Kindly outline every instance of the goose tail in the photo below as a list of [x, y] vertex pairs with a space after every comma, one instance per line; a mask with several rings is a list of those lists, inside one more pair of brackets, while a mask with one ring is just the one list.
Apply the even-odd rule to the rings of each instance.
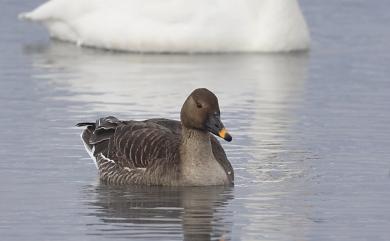
[[91, 127], [95, 128], [96, 124], [97, 123], [87, 122], [79, 122], [81, 123], [77, 123], [76, 126], [79, 127], [87, 126], [87, 127], [91, 126]]
[[95, 123], [87, 122], [83, 122], [75, 124], [78, 127], [86, 127], [82, 132], [80, 136], [84, 145], [85, 149], [93, 161], [97, 168], [98, 168], [96, 158], [94, 155], [95, 148], [94, 147], [90, 142], [90, 140], [92, 136], [95, 129]]
[[55, 1], [49, 1], [28, 12], [23, 12], [18, 15], [18, 19], [23, 20], [37, 22], [42, 22], [47, 20], [54, 19], [58, 17], [60, 13], [66, 12], [68, 12], [63, 10], [66, 9], [66, 5], [67, 0], [63, 0], [59, 1], [57, 0], [53, 0]]
[[24, 13], [20, 13], [18, 16], [18, 19], [23, 20], [29, 21], [33, 21], [34, 19], [32, 16], [32, 12], [22, 12]]
[[87, 152], [93, 160], [97, 168], [100, 169], [98, 164], [97, 159], [98, 154], [103, 153], [107, 153], [108, 149], [108, 142], [115, 130], [115, 129], [120, 121], [116, 118], [112, 116], [101, 118], [94, 122], [81, 122], [76, 124], [77, 127], [85, 127], [81, 134], [81, 138]]

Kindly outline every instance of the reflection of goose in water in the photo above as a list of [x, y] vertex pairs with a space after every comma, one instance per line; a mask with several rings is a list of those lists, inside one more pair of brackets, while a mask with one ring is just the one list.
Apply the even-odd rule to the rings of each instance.
[[172, 0], [158, 1], [136, 0], [112, 0], [108, 2], [99, 0], [51, 0], [29, 13], [21, 14], [22, 18], [41, 23], [48, 28], [50, 35], [58, 39], [74, 42], [80, 45], [92, 46], [109, 49], [150, 52], [223, 52], [240, 51], [251, 52], [258, 51], [269, 52], [286, 51], [308, 49], [310, 40], [308, 30], [297, 0], [243, 0], [239, 1], [231, 0], [218, 1], [202, 0]]
[[104, 224], [104, 226], [99, 222], [89, 225], [92, 229], [89, 234], [101, 236], [113, 236], [127, 238], [161, 239], [161, 234], [165, 238], [169, 237], [173, 240], [180, 240], [184, 235], [184, 240], [193, 240], [195, 241], [229, 239], [232, 226], [231, 222], [233, 213], [226, 209], [230, 199], [232, 199], [232, 189], [228, 187], [188, 187], [184, 188], [152, 187], [143, 187], [139, 186], [125, 187], [114, 187], [101, 184], [96, 187], [91, 188], [87, 187], [86, 194], [91, 201], [87, 203], [90, 216], [97, 216]]
[[257, 110], [252, 103], [261, 97], [265, 105], [276, 102], [292, 89], [298, 89], [302, 87], [307, 61], [307, 53], [275, 54], [260, 55], [254, 54], [200, 55], [145, 55], [121, 54], [90, 49], [77, 49], [68, 44], [52, 40], [49, 45], [35, 46], [27, 46], [24, 52], [31, 56], [33, 64], [36, 68], [45, 70], [44, 74], [36, 75], [37, 79], [46, 79], [53, 87], [71, 91], [70, 96], [57, 97], [84, 102], [90, 105], [92, 111], [126, 112], [131, 107], [132, 113], [145, 115], [144, 110], [153, 111], [160, 116], [171, 110], [177, 110], [177, 103], [182, 101], [193, 89], [203, 86], [208, 88], [225, 100], [220, 110], [224, 112], [224, 106], [243, 111], [250, 109]]
[[274, 61], [278, 64], [273, 66], [269, 65], [265, 71], [268, 75], [273, 77], [278, 76], [278, 79], [271, 85], [262, 86], [261, 83], [257, 86], [257, 93], [262, 93], [255, 97], [252, 108], [256, 109], [255, 113], [252, 118], [252, 129], [254, 133], [251, 137], [253, 142], [254, 150], [253, 148], [252, 155], [256, 156], [255, 160], [251, 161], [249, 170], [253, 172], [255, 179], [260, 182], [267, 181], [281, 181], [294, 175], [298, 175], [302, 172], [301, 167], [285, 160], [291, 158], [292, 152], [283, 157], [283, 153], [287, 150], [289, 139], [293, 138], [290, 133], [294, 130], [294, 125], [298, 117], [297, 110], [303, 101], [305, 88], [307, 56], [303, 55], [286, 57], [282, 56], [274, 56]]

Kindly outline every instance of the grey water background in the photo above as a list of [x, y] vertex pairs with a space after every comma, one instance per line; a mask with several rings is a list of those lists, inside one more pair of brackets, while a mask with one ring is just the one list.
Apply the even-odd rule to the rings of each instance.
[[[390, 240], [390, 19], [388, 1], [304, 0], [301, 5], [311, 30], [313, 42], [310, 53], [198, 55], [143, 55], [79, 48], [70, 44], [50, 40], [42, 27], [16, 20], [17, 14], [33, 8], [44, 1], [0, 0], [0, 240], [290, 240]], [[111, 187], [99, 183], [94, 165], [86, 153], [79, 138], [80, 130], [73, 125], [80, 121], [90, 121], [105, 115], [114, 115], [124, 119], [142, 119], [154, 117], [178, 118], [181, 105], [191, 90], [198, 87], [208, 87], [219, 96], [223, 120], [233, 136], [233, 143], [222, 143], [236, 171], [236, 184], [234, 188], [211, 187], [203, 188]]]

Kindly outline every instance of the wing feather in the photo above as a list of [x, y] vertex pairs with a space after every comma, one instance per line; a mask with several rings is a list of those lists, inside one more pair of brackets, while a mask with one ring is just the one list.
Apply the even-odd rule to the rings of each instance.
[[127, 123], [116, 130], [112, 138], [114, 140], [113, 144], [116, 148], [115, 157], [112, 153], [112, 158], [117, 159], [119, 165], [132, 168], [147, 168], [156, 160], [161, 160], [168, 159], [167, 153], [176, 152], [179, 144], [180, 137], [168, 129], [155, 123], [137, 122], [130, 123], [132, 124]]

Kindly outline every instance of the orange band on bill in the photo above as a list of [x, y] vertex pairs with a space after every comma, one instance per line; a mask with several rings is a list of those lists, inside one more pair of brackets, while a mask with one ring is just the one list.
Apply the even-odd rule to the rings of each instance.
[[218, 133], [221, 138], [225, 138], [225, 136], [227, 132], [227, 131], [224, 127], [223, 129], [218, 132], [220, 133]]

